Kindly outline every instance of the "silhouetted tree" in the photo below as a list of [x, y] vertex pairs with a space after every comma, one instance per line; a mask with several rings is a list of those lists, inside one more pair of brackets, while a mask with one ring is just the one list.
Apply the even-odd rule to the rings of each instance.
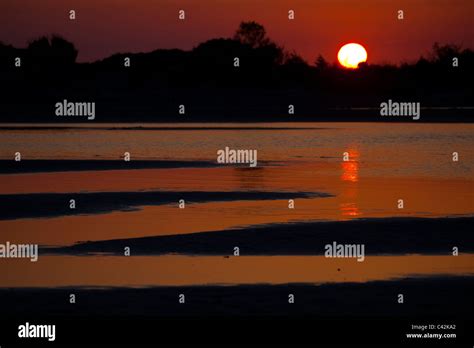
[[315, 67], [320, 71], [325, 70], [329, 65], [329, 64], [324, 58], [322, 55], [318, 55], [318, 56], [315, 62]]
[[20, 49], [17, 49], [10, 45], [6, 45], [2, 42], [0, 42], [0, 70], [2, 70], [7, 69], [7, 68], [12, 66], [15, 56], [19, 56], [18, 52], [19, 53]]
[[51, 46], [52, 54], [56, 61], [61, 62], [64, 64], [74, 64], [76, 60], [79, 51], [75, 48], [74, 44], [57, 35], [53, 35], [51, 39]]
[[433, 62], [443, 63], [447, 62], [451, 62], [453, 57], [459, 57], [461, 53], [461, 47], [453, 44], [441, 45], [437, 42], [433, 44], [432, 50], [431, 57], [430, 57]]
[[[311, 66], [295, 52], [288, 52], [268, 38], [264, 27], [256, 22], [242, 22], [233, 38], [210, 39], [190, 51], [162, 49], [144, 53], [120, 53], [97, 62], [76, 63], [78, 52], [72, 43], [58, 36], [42, 37], [30, 42], [26, 50], [0, 43], [0, 79], [0, 104], [4, 105], [3, 119], [15, 120], [20, 108], [23, 121], [51, 121], [51, 105], [63, 96], [69, 99], [100, 101], [103, 120], [118, 121], [137, 121], [137, 112], [145, 121], [175, 120], [176, 104], [189, 104], [190, 120], [198, 120], [203, 117], [220, 120], [223, 109], [233, 114], [236, 120], [252, 120], [256, 117], [262, 117], [261, 109], [271, 116], [285, 109], [273, 101], [288, 99], [288, 103], [298, 103], [298, 114], [316, 117], [328, 114], [332, 107], [379, 105], [380, 100], [394, 99], [407, 100], [413, 98], [427, 105], [468, 105], [474, 94], [471, 78], [474, 65], [474, 51], [454, 45], [434, 45], [430, 55], [413, 63], [394, 65], [360, 64], [358, 69], [348, 70], [335, 63], [330, 65], [320, 54]], [[131, 58], [132, 65], [124, 70], [124, 57]], [[14, 66], [15, 57], [21, 57], [21, 69]], [[453, 57], [459, 58], [459, 66], [453, 66]], [[35, 119], [36, 115], [48, 115], [41, 118]], [[239, 58], [240, 64], [235, 64], [235, 58]]]
[[51, 38], [44, 36], [30, 42], [26, 50], [26, 58], [28, 62], [26, 66], [28, 73], [32, 74], [32, 80], [44, 86], [51, 85], [58, 83], [64, 84], [73, 82], [71, 79], [71, 73], [76, 67], [75, 63], [78, 52], [72, 43], [54, 34]]
[[50, 46], [49, 39], [45, 36], [39, 38], [29, 42], [27, 49], [29, 54], [34, 57], [39, 59], [46, 58], [50, 56]]
[[57, 35], [53, 35], [50, 40], [48, 37], [44, 36], [30, 42], [27, 48], [28, 53], [34, 62], [43, 68], [59, 68], [72, 65], [75, 63], [78, 53], [78, 51], [72, 43]]
[[285, 59], [284, 63], [285, 65], [298, 66], [308, 66], [305, 60], [299, 55], [295, 52], [294, 51], [285, 54]]
[[256, 48], [268, 45], [270, 41], [266, 36], [266, 31], [264, 27], [260, 24], [254, 21], [247, 22], [242, 22], [234, 35], [234, 39], [240, 41], [241, 43], [246, 44], [253, 48]]

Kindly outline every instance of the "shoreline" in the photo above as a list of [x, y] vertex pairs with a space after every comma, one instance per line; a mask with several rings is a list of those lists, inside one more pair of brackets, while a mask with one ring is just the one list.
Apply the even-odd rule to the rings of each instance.
[[271, 224], [261, 225], [225, 230], [195, 233], [98, 241], [80, 242], [70, 246], [41, 248], [41, 253], [54, 254], [83, 255], [101, 253], [121, 256], [125, 247], [130, 247], [135, 255], [159, 255], [170, 254], [201, 255], [217, 255], [228, 256], [232, 254], [235, 246], [239, 247], [241, 255], [324, 255], [325, 245], [335, 242], [345, 244], [366, 244], [366, 255], [403, 254], [443, 254], [450, 255], [454, 246], [460, 247], [460, 252], [474, 252], [474, 235], [472, 231], [474, 217], [446, 218], [429, 218], [393, 217], [389, 218], [358, 219], [346, 221], [335, 221]]
[[[316, 286], [304, 284], [267, 285], [263, 284], [228, 286], [197, 286], [138, 288], [55, 288], [38, 289], [30, 288], [0, 289], [0, 307], [3, 313], [12, 317], [37, 316], [58, 316], [65, 315], [79, 317], [103, 316], [105, 314], [113, 316], [177, 317], [190, 316], [198, 317], [205, 316], [288, 316], [337, 317], [342, 316], [367, 318], [373, 316], [391, 317], [395, 316], [446, 315], [470, 318], [474, 299], [471, 295], [474, 290], [474, 277], [450, 277], [408, 278], [402, 280], [359, 283], [325, 284]], [[405, 294], [405, 303], [401, 304], [397, 303], [397, 295], [401, 292]], [[76, 295], [77, 301], [74, 305], [69, 303], [69, 295], [72, 291]], [[292, 304], [288, 303], [288, 295], [293, 293], [296, 301]], [[185, 304], [178, 302], [180, 293], [185, 295]]]

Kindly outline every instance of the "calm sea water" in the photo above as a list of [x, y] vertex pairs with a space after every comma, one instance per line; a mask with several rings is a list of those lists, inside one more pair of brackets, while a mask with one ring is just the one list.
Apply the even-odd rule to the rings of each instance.
[[[324, 198], [295, 199], [295, 209], [288, 209], [288, 200], [239, 200], [220, 202], [191, 202], [186, 209], [178, 209], [177, 204], [145, 206], [129, 211], [113, 211], [101, 214], [29, 218], [0, 221], [1, 240], [54, 245], [68, 245], [87, 240], [97, 241], [234, 229], [252, 225], [325, 220], [337, 221], [363, 218], [413, 216], [419, 217], [472, 216], [474, 211], [474, 124], [373, 123], [275, 123], [270, 124], [181, 124], [113, 125], [97, 124], [51, 126], [41, 129], [0, 129], [0, 159], [13, 159], [14, 152], [21, 152], [23, 160], [36, 159], [97, 159], [120, 160], [125, 152], [130, 152], [132, 159], [206, 161], [217, 165], [209, 168], [157, 168], [153, 169], [64, 172], [44, 172], [0, 175], [0, 194], [103, 192], [136, 192], [149, 190], [182, 192], [184, 200], [186, 191], [224, 191], [317, 192], [332, 195]], [[130, 286], [227, 283], [260, 283], [364, 281], [408, 276], [414, 272], [418, 274], [473, 274], [472, 257], [454, 258], [419, 256], [376, 257], [361, 265], [353, 260], [341, 261], [345, 269], [354, 266], [354, 272], [337, 274], [339, 263], [330, 263], [322, 257], [285, 256], [253, 258], [249, 256], [230, 261], [220, 257], [177, 256], [136, 257], [126, 262], [122, 257], [100, 256], [79, 257], [69, 256], [45, 256], [35, 265], [26, 261], [15, 263], [17, 271], [0, 286], [44, 286], [97, 285]], [[258, 168], [222, 166], [216, 164], [217, 150], [226, 148], [258, 150]], [[404, 209], [397, 208], [398, 199], [404, 199]], [[342, 161], [344, 152], [349, 153], [349, 162]], [[6, 270], [13, 259], [0, 264]], [[460, 160], [453, 162], [453, 152], [457, 152]], [[112, 276], [116, 270], [120, 276]]]
[[[161, 160], [193, 160], [216, 161], [216, 151], [227, 146], [238, 149], [257, 149], [259, 161], [275, 161], [287, 163], [305, 163], [310, 164], [340, 162], [343, 152], [349, 152], [352, 158], [360, 163], [358, 175], [409, 176], [429, 176], [471, 178], [474, 171], [474, 124], [375, 123], [275, 123], [259, 124], [113, 124], [70, 124], [56, 125], [74, 127], [69, 129], [21, 130], [1, 130], [0, 159], [11, 159], [17, 150], [27, 159], [120, 159], [126, 151], [131, 153], [133, 159]], [[460, 160], [454, 166], [452, 162], [452, 152], [459, 152]]]

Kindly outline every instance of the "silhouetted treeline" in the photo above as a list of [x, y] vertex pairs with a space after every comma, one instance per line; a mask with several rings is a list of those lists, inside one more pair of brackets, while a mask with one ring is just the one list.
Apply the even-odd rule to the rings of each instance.
[[[474, 95], [473, 81], [474, 51], [453, 45], [434, 45], [431, 55], [411, 64], [391, 65], [361, 64], [357, 70], [348, 70], [319, 56], [310, 64], [294, 52], [288, 52], [268, 38], [264, 27], [254, 22], [242, 22], [233, 38], [217, 38], [202, 43], [190, 51], [161, 49], [146, 53], [120, 53], [94, 63], [76, 63], [78, 52], [73, 44], [58, 36], [44, 37], [31, 41], [26, 48], [17, 48], [0, 43], [0, 97], [1, 101], [0, 122], [78, 122], [86, 119], [58, 119], [54, 113], [54, 104], [65, 99], [74, 102], [96, 102], [96, 122], [145, 121], [236, 121], [369, 120], [382, 121], [377, 108], [382, 101], [420, 102], [423, 107], [458, 107], [451, 110], [424, 109], [421, 119], [425, 121], [471, 121], [472, 110], [466, 110], [465, 106], [471, 106]], [[179, 105], [185, 105], [185, 115], [178, 114]], [[294, 115], [287, 114], [289, 104], [294, 105]]]

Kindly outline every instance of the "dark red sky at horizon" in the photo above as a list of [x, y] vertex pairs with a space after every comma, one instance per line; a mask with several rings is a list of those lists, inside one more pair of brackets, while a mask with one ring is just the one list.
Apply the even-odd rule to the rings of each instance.
[[[270, 38], [290, 51], [295, 51], [311, 64], [320, 53], [330, 62], [335, 61], [338, 49], [347, 42], [359, 42], [367, 48], [369, 63], [397, 63], [416, 60], [422, 55], [426, 56], [434, 42], [459, 44], [464, 48], [474, 48], [474, 28], [472, 21], [474, 14], [474, 0], [259, 0], [99, 0], [1, 0], [0, 5], [0, 41], [22, 48], [31, 40], [43, 35], [58, 34], [73, 42], [79, 50], [79, 61], [91, 61], [104, 58], [118, 52], [145, 52], [160, 48], [178, 48], [188, 50], [209, 39], [220, 37], [231, 37], [241, 21], [254, 20], [264, 25]], [[177, 19], [179, 9], [185, 9], [187, 18], [184, 22]], [[75, 9], [77, 16], [75, 22], [69, 19], [69, 9]], [[289, 9], [295, 10], [295, 21], [288, 20]], [[404, 10], [404, 20], [397, 20], [397, 10]]]

